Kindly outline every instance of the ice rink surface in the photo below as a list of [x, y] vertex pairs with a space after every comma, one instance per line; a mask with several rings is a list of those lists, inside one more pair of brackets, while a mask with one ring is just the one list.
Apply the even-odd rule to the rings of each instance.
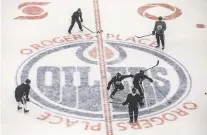
[[[206, 80], [207, 76], [207, 65], [206, 61], [207, 41], [207, 20], [206, 16], [207, 10], [207, 0], [162, 0], [50, 0], [46, 1], [2, 0], [2, 32], [1, 36], [2, 40], [1, 44], [2, 64], [2, 84], [1, 95], [2, 135], [106, 135], [173, 135], [177, 134], [182, 135], [207, 135], [207, 90]], [[118, 72], [125, 74], [135, 74], [141, 69], [145, 69], [156, 64], [157, 60], [160, 62], [158, 66], [146, 72], [154, 81], [153, 84], [146, 80], [143, 86], [145, 90], [145, 106], [139, 109], [139, 121], [134, 124], [129, 124], [128, 111], [127, 106], [123, 106], [119, 104], [113, 104], [109, 102], [125, 102], [127, 94], [131, 91], [132, 85], [132, 79], [128, 78], [123, 81], [125, 88], [123, 91], [118, 91], [114, 100], [108, 98], [111, 92], [106, 89], [108, 81]], [[17, 104], [14, 97], [14, 91], [17, 85], [21, 84], [27, 78], [31, 79], [30, 102], [27, 104], [30, 111], [27, 115], [22, 110], [17, 112]], [[141, 38], [137, 38], [133, 35], [140, 36], [151, 34], [154, 26], [155, 20], [158, 16], [163, 16], [167, 25], [167, 29], [165, 33], [165, 37], [166, 47], [164, 51], [159, 48], [155, 48], [156, 44], [154, 35]], [[68, 33], [72, 14], [77, 8], [81, 8], [83, 15], [83, 25], [90, 29], [83, 28], [83, 32], [80, 31], [76, 23], [70, 36]], [[166, 98], [171, 101], [171, 105], [167, 102]]]

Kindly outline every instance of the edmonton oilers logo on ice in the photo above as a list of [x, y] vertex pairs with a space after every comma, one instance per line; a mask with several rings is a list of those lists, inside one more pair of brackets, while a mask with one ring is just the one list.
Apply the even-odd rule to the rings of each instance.
[[[95, 41], [80, 41], [78, 42], [65, 44], [51, 47], [37, 53], [30, 57], [21, 64], [18, 70], [16, 79], [18, 84], [19, 84], [29, 77], [32, 81], [30, 95], [31, 101], [42, 108], [54, 113], [65, 116], [76, 118], [101, 121], [104, 120], [103, 100], [101, 100], [100, 77], [101, 79], [98, 61], [97, 42]], [[159, 66], [147, 71], [145, 74], [152, 78], [155, 82], [151, 83], [147, 80], [143, 80], [143, 87], [145, 90], [145, 106], [139, 109], [139, 118], [148, 117], [165, 111], [178, 105], [189, 94], [191, 87], [191, 79], [189, 74], [182, 64], [173, 58], [155, 49], [131, 43], [105, 40], [104, 42], [106, 59], [107, 73], [108, 82], [118, 71], [122, 74], [135, 74], [141, 70], [139, 69], [145, 69], [156, 64], [157, 60], [159, 60]], [[127, 106], [123, 106], [118, 104], [110, 104], [113, 120], [128, 120], [128, 113]], [[116, 93], [113, 100], [115, 102], [122, 102], [126, 100], [127, 94], [131, 91], [132, 85], [132, 78], [128, 78], [123, 81], [125, 89]], [[169, 104], [166, 98], [172, 102]], [[155, 88], [159, 88], [160, 92]]]

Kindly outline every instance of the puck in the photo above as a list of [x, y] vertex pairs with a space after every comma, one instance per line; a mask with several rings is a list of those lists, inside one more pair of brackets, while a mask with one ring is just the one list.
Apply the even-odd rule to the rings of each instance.
[[207, 94], [206, 92], [205, 94]]

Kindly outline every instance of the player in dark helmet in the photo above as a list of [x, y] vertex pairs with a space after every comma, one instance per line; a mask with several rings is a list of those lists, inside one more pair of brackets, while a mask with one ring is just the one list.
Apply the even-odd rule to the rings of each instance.
[[76, 22], [77, 22], [80, 30], [83, 31], [82, 27], [81, 22], [83, 22], [81, 9], [79, 7], [78, 10], [74, 12], [72, 16], [70, 17], [72, 17], [71, 20], [71, 24], [69, 28], [68, 33], [71, 34], [71, 31], [75, 23]]
[[118, 90], [123, 90], [124, 88], [123, 83], [122, 85], [122, 80], [124, 80], [124, 79], [129, 77], [133, 77], [133, 75], [121, 75], [121, 73], [117, 73], [116, 76], [113, 77], [109, 82], [107, 88], [107, 90], [109, 90], [112, 83], [114, 85], [114, 89], [110, 96], [110, 98], [115, 99], [113, 98], [115, 94]]
[[158, 20], [162, 20], [162, 16], [160, 16], [159, 15]]
[[15, 90], [15, 97], [16, 101], [18, 104], [18, 105], [17, 109], [20, 110], [22, 109], [21, 104], [25, 105], [24, 106], [24, 113], [30, 112], [29, 111], [27, 108], [27, 102], [29, 102], [29, 98], [30, 86], [31, 80], [27, 79], [26, 79], [25, 83], [20, 84], [22, 85], [17, 86], [17, 88]]
[[138, 114], [138, 103], [141, 107], [145, 104], [142, 102], [142, 99], [139, 94], [136, 93], [137, 89], [136, 91], [136, 88], [132, 88], [132, 93], [129, 93], [125, 102], [122, 103], [122, 105], [128, 105], [128, 108], [130, 120], [129, 122], [131, 123], [135, 122], [135, 123], [137, 122]]
[[155, 22], [154, 29], [152, 32], [153, 35], [156, 35], [157, 45], [156, 47], [159, 47], [160, 45], [160, 40], [162, 44], [162, 49], [166, 48], [165, 47], [164, 34], [165, 29], [166, 31], [166, 23], [164, 22], [162, 17], [161, 16], [157, 19], [159, 20]]
[[144, 70], [140, 70], [140, 72], [134, 75], [133, 84], [135, 89], [136, 88], [138, 90], [142, 99], [144, 98], [144, 91], [142, 85], [143, 80], [147, 79], [151, 82], [153, 82], [152, 78], [150, 78], [146, 75], [144, 73], [145, 71]]

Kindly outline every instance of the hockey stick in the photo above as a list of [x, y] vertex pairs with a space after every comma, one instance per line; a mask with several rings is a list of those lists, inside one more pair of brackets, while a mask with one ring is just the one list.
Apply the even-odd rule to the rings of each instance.
[[121, 104], [123, 103], [117, 102], [111, 102], [110, 103], [117, 104]]
[[84, 28], [93, 33], [96, 33], [94, 32], [85, 26], [81, 24]]
[[155, 67], [158, 66], [159, 62], [159, 60], [158, 60], [156, 65], [145, 70], [143, 71], [146, 71]]
[[153, 34], [150, 34], [146, 35], [139, 37], [135, 35], [134, 36], [138, 38], [147, 37], [147, 36], [151, 36]]
[[171, 101], [163, 94], [159, 88], [155, 85], [155, 87], [162, 95], [168, 102], [170, 105], [171, 103]]

